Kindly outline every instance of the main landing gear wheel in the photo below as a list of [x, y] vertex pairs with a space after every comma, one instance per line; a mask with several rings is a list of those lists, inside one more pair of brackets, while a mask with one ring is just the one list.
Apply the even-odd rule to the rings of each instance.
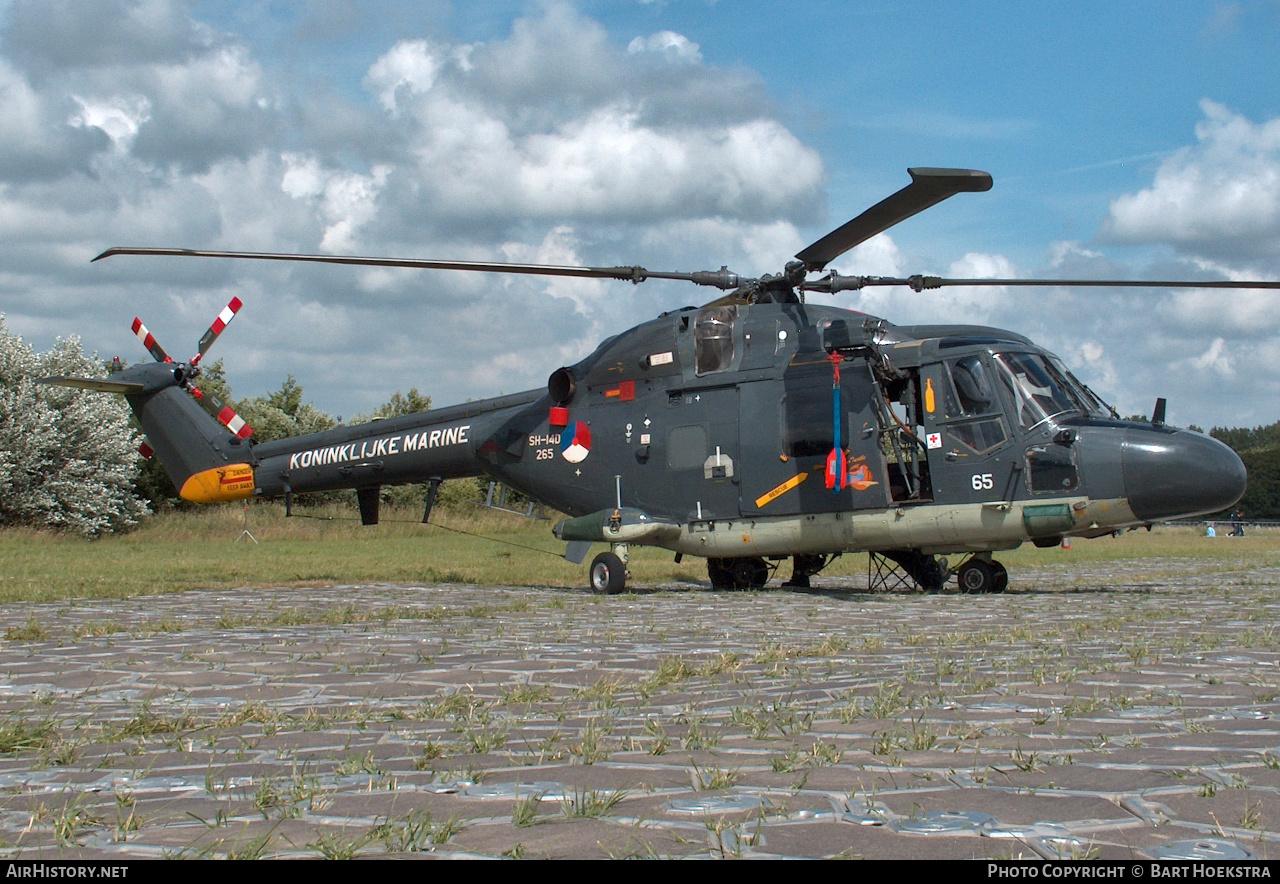
[[1009, 580], [1009, 576], [1006, 568], [1000, 563], [993, 560], [990, 563], [995, 573], [995, 581], [992, 592], [999, 593], [1003, 593], [1007, 588]]
[[973, 594], [1000, 592], [1007, 586], [1008, 577], [1004, 567], [992, 561], [974, 558], [962, 565], [957, 574], [959, 588], [962, 593]]
[[727, 590], [745, 590], [760, 589], [766, 584], [769, 577], [769, 567], [763, 558], [756, 557], [745, 557], [732, 559], [708, 559], [708, 575], [714, 589]]
[[612, 552], [602, 552], [594, 558], [589, 571], [591, 588], [594, 593], [601, 594], [617, 594], [624, 591], [626, 579], [626, 568], [620, 558]]

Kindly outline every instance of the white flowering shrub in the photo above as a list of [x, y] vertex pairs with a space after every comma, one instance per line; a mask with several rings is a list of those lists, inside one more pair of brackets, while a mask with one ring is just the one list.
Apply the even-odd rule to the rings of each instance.
[[21, 338], [10, 333], [0, 315], [0, 524], [60, 529], [94, 537], [133, 526], [149, 509], [134, 491], [138, 469], [137, 434], [129, 425], [130, 410], [123, 397], [56, 386], [34, 384], [35, 379], [48, 376], [105, 377], [104, 366], [84, 354], [77, 339], [60, 340], [51, 350], [37, 355]]

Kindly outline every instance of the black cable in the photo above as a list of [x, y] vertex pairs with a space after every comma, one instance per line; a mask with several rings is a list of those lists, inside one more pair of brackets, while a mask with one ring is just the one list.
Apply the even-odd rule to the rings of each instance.
[[[425, 524], [426, 526], [452, 532], [522, 549], [546, 554], [563, 560], [563, 555], [552, 551], [503, 540], [434, 523], [424, 523], [419, 522], [415, 524]], [[396, 521], [407, 522], [411, 520], [394, 520]]]
[[[381, 522], [421, 525], [481, 539], [500, 544], [549, 555], [562, 560], [564, 555], [547, 550], [483, 535], [430, 522], [424, 523], [417, 520], [395, 519], [385, 519]], [[305, 518], [323, 521], [357, 521], [356, 517], [314, 516], [293, 514], [288, 518]]]

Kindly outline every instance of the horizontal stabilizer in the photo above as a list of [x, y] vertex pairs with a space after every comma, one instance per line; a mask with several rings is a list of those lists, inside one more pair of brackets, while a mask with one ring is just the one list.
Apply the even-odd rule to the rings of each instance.
[[99, 392], [129, 395], [140, 393], [144, 389], [144, 385], [140, 383], [114, 381], [103, 379], [64, 377], [60, 376], [37, 379], [37, 383], [85, 389]]

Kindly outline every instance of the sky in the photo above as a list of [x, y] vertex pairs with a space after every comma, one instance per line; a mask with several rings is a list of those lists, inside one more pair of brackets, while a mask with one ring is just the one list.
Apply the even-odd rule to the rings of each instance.
[[[1280, 280], [1280, 0], [1121, 2], [773, 2], [769, 0], [554, 0], [453, 4], [436, 0], [180, 2], [176, 0], [0, 0], [0, 309], [6, 326], [40, 351], [71, 335], [104, 358], [147, 359], [129, 326], [137, 314], [175, 358], [188, 358], [208, 324], [234, 295], [246, 305], [213, 349], [237, 397], [268, 393], [293, 374], [317, 408], [350, 419], [415, 386], [438, 406], [538, 387], [555, 368], [581, 360], [603, 339], [675, 307], [709, 301], [718, 293], [680, 282], [625, 282], [145, 257], [89, 261], [108, 246], [148, 246], [646, 267], [654, 270], [776, 273], [798, 250], [908, 183], [908, 166], [982, 168], [996, 181], [989, 194], [961, 194], [869, 241], [833, 263], [842, 274]], [[1280, 292], [1134, 289], [950, 289], [922, 293], [898, 288], [811, 297], [899, 322], [960, 322], [1011, 328], [1052, 350], [1122, 414], [1147, 413], [1162, 395], [1173, 425], [1256, 426], [1280, 420]]]

